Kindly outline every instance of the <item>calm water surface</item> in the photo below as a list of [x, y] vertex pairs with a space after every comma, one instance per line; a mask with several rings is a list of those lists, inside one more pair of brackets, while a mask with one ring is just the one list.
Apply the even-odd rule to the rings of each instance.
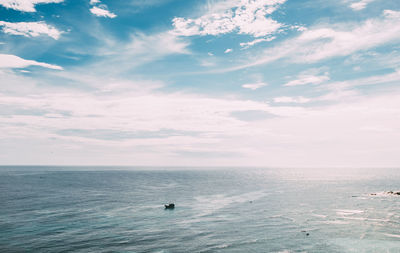
[[[46, 167], [0, 167], [0, 252], [301, 252], [400, 252], [400, 197], [381, 193], [390, 190], [400, 190], [400, 169], [339, 170], [241, 169], [166, 169], [161, 168], [126, 170], [110, 168]], [[163, 203], [174, 202], [176, 206], [175, 210], [164, 210]]]

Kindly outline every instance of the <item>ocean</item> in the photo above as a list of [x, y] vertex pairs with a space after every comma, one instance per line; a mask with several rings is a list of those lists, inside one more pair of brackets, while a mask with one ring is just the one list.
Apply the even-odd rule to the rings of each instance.
[[[297, 252], [400, 252], [400, 196], [384, 192], [400, 190], [400, 169], [330, 169], [188, 168], [70, 167], [16, 167], [2, 166], [0, 170], [0, 252], [200, 252], [278, 252], [282, 253]], [[164, 209], [164, 203], [175, 203], [175, 210]]]

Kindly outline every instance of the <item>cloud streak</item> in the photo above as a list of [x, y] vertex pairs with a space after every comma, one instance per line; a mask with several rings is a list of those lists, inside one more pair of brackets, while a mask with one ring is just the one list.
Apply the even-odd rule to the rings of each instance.
[[112, 18], [116, 18], [117, 16], [117, 15], [109, 11], [107, 5], [103, 4], [102, 5], [100, 0], [90, 0], [90, 5], [94, 6], [91, 9], [90, 7], [90, 12], [95, 15], [101, 17]]
[[327, 74], [323, 75], [318, 75], [304, 74], [300, 74], [295, 80], [291, 80], [283, 85], [288, 87], [291, 86], [297, 86], [302, 85], [313, 84], [315, 85], [323, 83], [331, 79], [329, 77]]
[[250, 47], [255, 45], [256, 44], [263, 42], [269, 42], [275, 39], [276, 37], [274, 36], [272, 37], [267, 38], [263, 38], [252, 40], [254, 41], [240, 43], [240, 46], [244, 49], [246, 49]]
[[351, 3], [350, 5], [350, 9], [351, 8], [356, 11], [359, 11], [366, 8], [367, 5], [372, 2], [376, 0], [362, 0], [360, 1]]
[[46, 35], [56, 40], [58, 40], [62, 32], [61, 32], [54, 27], [50, 25], [49, 25], [42, 21], [38, 22], [18, 22], [14, 23], [2, 21], [0, 21], [0, 27], [2, 27], [2, 32], [14, 35], [19, 35], [27, 37], [37, 37], [41, 35]]
[[27, 60], [14, 55], [4, 54], [0, 54], [0, 68], [25, 68], [31, 66], [41, 66], [41, 67], [53, 69], [58, 70], [62, 70], [62, 67], [59, 66], [46, 63], [34, 61], [35, 60]]
[[6, 8], [13, 9], [18, 11], [27, 12], [36, 12], [35, 5], [42, 4], [56, 3], [60, 3], [64, 1], [65, 0], [0, 0], [0, 5], [4, 6]]
[[224, 72], [232, 71], [268, 63], [283, 59], [293, 63], [314, 63], [331, 58], [347, 56], [360, 51], [365, 51], [373, 48], [400, 41], [400, 12], [391, 10], [385, 10], [381, 17], [367, 20], [359, 24], [343, 24], [321, 25], [308, 29], [295, 38], [289, 39], [274, 47], [266, 49], [260, 56], [256, 56], [248, 59], [249, 63], [244, 64], [219, 71]]
[[116, 15], [103, 7], [99, 7], [95, 6], [91, 8], [90, 11], [93, 14], [100, 17], [103, 17], [114, 18], [118, 16]]
[[268, 85], [267, 83], [262, 82], [258, 82], [256, 83], [251, 83], [243, 84], [242, 87], [248, 89], [255, 90]]
[[311, 101], [311, 99], [300, 96], [298, 97], [290, 97], [285, 96], [281, 97], [277, 97], [272, 100], [276, 103], [307, 103]]

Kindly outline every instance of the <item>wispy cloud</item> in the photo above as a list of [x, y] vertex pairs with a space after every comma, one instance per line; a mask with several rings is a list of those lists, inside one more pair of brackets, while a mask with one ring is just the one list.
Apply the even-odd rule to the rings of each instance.
[[0, 0], [0, 5], [4, 6], [4, 7], [24, 12], [36, 12], [35, 5], [40, 4], [56, 3], [60, 3], [64, 1], [65, 0]]
[[327, 84], [324, 88], [334, 90], [342, 90], [352, 88], [359, 86], [374, 85], [378, 84], [395, 83], [400, 81], [400, 70], [399, 70], [394, 71], [394, 72], [382, 75], [376, 75], [364, 78], [359, 78], [352, 80], [348, 80], [340, 82], [335, 82]]
[[[140, 32], [131, 34], [126, 41], [121, 41], [115, 40], [111, 37], [107, 37], [109, 40], [101, 47], [97, 48], [95, 54], [98, 58], [98, 60], [90, 63], [85, 67], [101, 75], [105, 74], [109, 76], [113, 75], [118, 76], [122, 74], [126, 74], [139, 66], [152, 63], [172, 55], [189, 55], [191, 52], [188, 47], [190, 44], [185, 38], [179, 37], [167, 31], [167, 32], [148, 34], [140, 33]], [[81, 73], [87, 72], [80, 68], [76, 68], [76, 72]]]
[[240, 45], [243, 49], [247, 49], [248, 48], [255, 45], [256, 44], [263, 42], [268, 42], [273, 40], [277, 37], [273, 36], [271, 37], [265, 38], [261, 38], [253, 40], [254, 41], [240, 43]]
[[336, 56], [345, 56], [361, 50], [365, 50], [390, 42], [394, 42], [400, 40], [400, 12], [387, 10], [383, 13], [383, 17], [379, 19], [370, 19], [359, 25], [351, 26], [350, 29], [343, 27], [338, 28], [330, 27], [332, 28], [326, 27], [311, 29], [304, 32], [298, 38], [291, 42], [299, 43], [295, 50], [299, 50], [297, 52], [293, 52], [292, 59], [295, 61], [304, 61], [313, 62]]
[[242, 87], [248, 89], [255, 90], [268, 85], [267, 83], [262, 82], [258, 82], [256, 83], [251, 83], [243, 84]]
[[311, 99], [309, 98], [301, 97], [303, 96], [293, 97], [284, 96], [282, 97], [277, 97], [272, 100], [276, 103], [307, 103], [311, 101]]
[[330, 78], [327, 72], [322, 75], [314, 74], [308, 72], [310, 71], [306, 71], [301, 74], [295, 79], [288, 82], [283, 85], [286, 86], [296, 86], [310, 84], [314, 84], [314, 85], [323, 83], [331, 79]]
[[164, 32], [148, 35], [141, 33], [137, 33], [132, 36], [131, 42], [126, 45], [126, 53], [134, 55], [140, 55], [152, 57], [159, 57], [172, 54], [189, 54], [190, 52], [188, 49], [189, 42], [182, 39], [170, 32]]
[[5, 33], [13, 34], [14, 35], [20, 35], [28, 37], [36, 37], [42, 35], [46, 35], [56, 40], [60, 38], [61, 32], [54, 27], [50, 25], [49, 25], [42, 21], [38, 22], [18, 22], [14, 23], [2, 21], [0, 21], [0, 27], [2, 27], [2, 31]]
[[90, 9], [90, 11], [91, 13], [97, 16], [110, 18], [114, 18], [118, 16], [117, 15], [109, 11], [107, 5], [103, 4], [102, 5], [100, 0], [90, 0], [90, 4], [94, 6]]
[[[8, 123], [26, 122], [28, 120], [33, 129], [43, 129], [43, 131], [69, 129], [75, 129], [79, 126], [80, 131], [87, 131], [98, 128], [99, 124], [105, 129], [110, 129], [110, 132], [136, 133], [141, 131], [156, 132], [166, 129], [176, 132], [184, 132], [189, 135], [194, 132], [228, 132], [238, 130], [243, 127], [243, 122], [230, 117], [231, 112], [235, 111], [252, 110], [268, 111], [267, 104], [249, 101], [220, 99], [215, 99], [186, 94], [163, 94], [147, 93], [143, 94], [127, 93], [107, 93], [100, 96], [94, 96], [90, 93], [73, 91], [69, 92], [49, 92], [34, 96], [7, 96], [0, 93], [0, 103], [7, 103], [12, 110], [23, 109], [30, 111], [13, 119], [7, 119]], [[112, 142], [118, 142], [122, 139], [114, 138], [107, 138]], [[208, 122], [207, 126], [197, 124], [200, 122]], [[55, 113], [60, 117], [53, 117]], [[47, 114], [52, 113], [52, 118]], [[152, 138], [157, 139], [157, 135]]]
[[276, 32], [283, 26], [279, 22], [267, 16], [272, 14], [278, 7], [287, 0], [246, 0], [242, 1], [234, 0], [228, 0], [215, 3], [209, 6], [209, 12], [196, 19], [177, 17], [173, 19], [174, 31], [177, 34], [182, 36], [205, 35], [216, 35], [230, 33], [236, 31], [240, 34], [248, 34], [257, 37], [266, 36]]
[[343, 24], [321, 25], [309, 29], [303, 32], [297, 37], [288, 40], [272, 48], [266, 49], [261, 55], [249, 59], [249, 63], [230, 68], [224, 71], [231, 71], [267, 63], [273, 62], [280, 59], [286, 59], [291, 62], [300, 63], [312, 63], [334, 57], [347, 56], [360, 51], [364, 51], [390, 43], [394, 43], [400, 40], [400, 12], [386, 9], [381, 17], [367, 20], [359, 24], [355, 23], [351, 24]]
[[52, 69], [61, 70], [63, 69], [59, 66], [46, 63], [34, 61], [35, 60], [27, 60], [14, 55], [4, 54], [0, 54], [0, 68], [24, 68], [30, 66], [39, 66]]
[[351, 8], [356, 11], [362, 10], [362, 9], [366, 8], [367, 5], [372, 2], [376, 0], [359, 0], [361, 1], [354, 2], [350, 4], [350, 8]]
[[97, 16], [103, 17], [114, 18], [118, 16], [116, 15], [103, 7], [99, 7], [95, 6], [90, 9], [90, 11], [91, 13]]
[[382, 87], [387, 87], [391, 85], [396, 84], [400, 81], [400, 70], [396, 70], [390, 73], [381, 75], [375, 75], [367, 77], [351, 79], [343, 81], [328, 82], [322, 86], [318, 86], [316, 90], [323, 93], [323, 94], [313, 98], [312, 101], [342, 101], [346, 100], [348, 101], [361, 99], [363, 95], [359, 88], [361, 86], [369, 86], [378, 85]]

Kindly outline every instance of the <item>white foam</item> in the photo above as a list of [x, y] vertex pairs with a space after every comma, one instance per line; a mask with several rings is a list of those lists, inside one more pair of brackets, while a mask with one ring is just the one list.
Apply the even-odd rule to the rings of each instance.
[[400, 191], [393, 191], [393, 193], [389, 193], [388, 191], [381, 191], [383, 192], [379, 192], [368, 194], [368, 196], [373, 197], [388, 197], [390, 196], [397, 197], [400, 196], [394, 193], [400, 192]]
[[389, 237], [400, 238], [400, 235], [396, 234], [391, 234], [385, 233], [383, 234]]
[[[293, 253], [293, 251], [289, 250], [285, 250], [276, 252], [274, 253]], [[305, 251], [301, 252], [299, 253], [308, 253]]]
[[317, 214], [312, 214], [312, 216], [320, 218], [327, 218], [328, 216], [327, 215]]
[[214, 247], [220, 249], [229, 247], [231, 245], [225, 244], [220, 244], [222, 245], [218, 245]]
[[343, 219], [352, 220], [370, 221], [383, 222], [388, 222], [391, 220], [385, 219], [378, 219], [372, 218], [356, 217], [343, 217]]
[[357, 214], [364, 213], [364, 211], [360, 210], [353, 210], [341, 209], [337, 209], [336, 212], [339, 216], [340, 215], [344, 216]]
[[329, 220], [331, 221], [326, 221], [323, 223], [328, 224], [343, 225], [348, 224], [350, 223], [342, 220]]

